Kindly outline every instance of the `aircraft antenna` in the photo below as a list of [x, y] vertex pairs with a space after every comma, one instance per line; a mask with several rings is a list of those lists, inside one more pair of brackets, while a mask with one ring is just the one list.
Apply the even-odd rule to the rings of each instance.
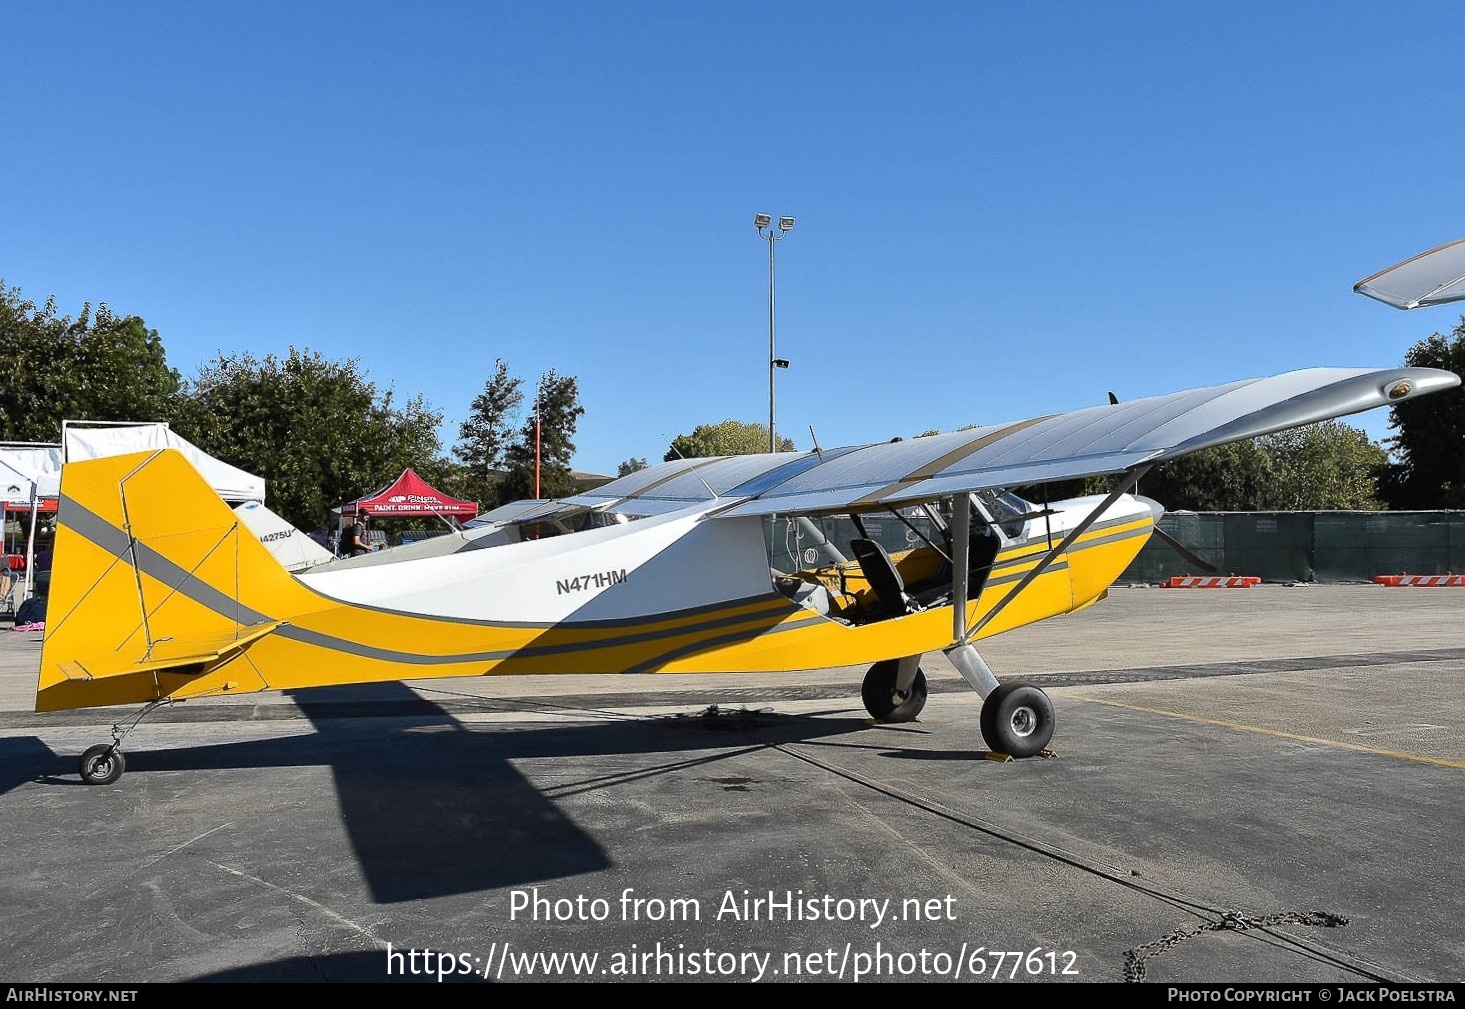
[[[696, 465], [691, 465], [688, 471], [692, 473], [702, 484], [709, 494], [712, 499], [716, 500], [720, 497], [703, 478], [700, 473], [696, 473]], [[671, 451], [676, 453], [679, 458], [690, 463], [690, 460], [675, 446], [674, 442], [669, 442], [669, 446]], [[665, 438], [664, 432], [662, 437]]]
[[814, 449], [821, 463], [824, 461], [821, 448], [818, 443], [812, 424], [810, 424], [809, 428]]

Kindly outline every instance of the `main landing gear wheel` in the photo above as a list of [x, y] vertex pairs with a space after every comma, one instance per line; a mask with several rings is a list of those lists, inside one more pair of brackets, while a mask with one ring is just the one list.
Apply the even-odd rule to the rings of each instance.
[[1000, 685], [988, 695], [983, 704], [980, 719], [982, 737], [991, 751], [1021, 758], [1035, 756], [1045, 749], [1052, 736], [1055, 725], [1055, 715], [1051, 700], [1040, 688], [1020, 683], [1006, 683]]
[[91, 785], [102, 785], [114, 783], [123, 774], [126, 764], [123, 754], [114, 744], [97, 744], [88, 748], [82, 755], [79, 762], [79, 773], [85, 783]]
[[894, 689], [900, 660], [884, 660], [873, 665], [865, 675], [862, 686], [862, 700], [868, 712], [877, 720], [883, 723], [898, 723], [914, 721], [926, 703], [928, 692], [927, 682], [923, 671], [918, 670], [910, 689], [903, 700], [896, 696]]

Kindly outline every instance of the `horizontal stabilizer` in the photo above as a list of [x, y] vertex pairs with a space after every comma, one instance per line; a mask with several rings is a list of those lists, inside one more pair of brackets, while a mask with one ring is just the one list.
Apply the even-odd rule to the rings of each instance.
[[241, 628], [238, 634], [215, 634], [165, 638], [155, 641], [149, 652], [136, 661], [121, 660], [115, 653], [98, 658], [75, 658], [63, 664], [69, 675], [79, 671], [87, 679], [152, 671], [161, 671], [201, 673], [219, 664], [220, 660], [231, 658], [282, 625], [282, 621], [266, 621]]

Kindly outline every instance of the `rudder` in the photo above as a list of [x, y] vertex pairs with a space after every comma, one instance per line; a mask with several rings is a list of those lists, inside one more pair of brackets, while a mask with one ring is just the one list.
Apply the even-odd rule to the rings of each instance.
[[63, 468], [46, 626], [37, 688], [36, 711], [138, 702], [235, 689], [245, 691], [266, 687], [248, 664], [234, 662], [252, 643], [279, 627], [284, 614], [299, 607], [301, 588], [180, 453], [166, 449], [66, 464]]

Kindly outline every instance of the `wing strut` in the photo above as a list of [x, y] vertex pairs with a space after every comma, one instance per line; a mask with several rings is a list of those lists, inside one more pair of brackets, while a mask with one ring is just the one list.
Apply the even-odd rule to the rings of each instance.
[[[958, 568], [959, 593], [957, 614], [954, 618], [957, 644], [966, 644], [1015, 599], [1113, 504], [1133, 487], [1152, 466], [1142, 465], [1126, 471], [1116, 485], [1115, 489], [1033, 567], [1015, 587], [1006, 595], [974, 626], [963, 632], [962, 627], [965, 622], [966, 582], [969, 576], [964, 565]], [[957, 522], [961, 524], [962, 502], [966, 495], [958, 495], [954, 503]], [[966, 529], [959, 528], [957, 532], [958, 542], [964, 541]], [[966, 524], [970, 521], [969, 500], [965, 506]]]
[[927, 546], [933, 550], [945, 561], [949, 563], [953, 562], [951, 557], [920, 530], [896, 507], [888, 504], [885, 508], [901, 522]]
[[970, 576], [970, 560], [971, 494], [957, 494], [953, 500], [952, 532], [953, 568], [953, 641], [957, 643], [943, 651], [964, 680], [985, 700], [999, 685], [997, 679], [973, 646], [966, 642], [966, 622]]
[[952, 531], [953, 609], [953, 641], [962, 642], [965, 636], [970, 574], [970, 561], [971, 494], [966, 493], [955, 495], [953, 502]]

